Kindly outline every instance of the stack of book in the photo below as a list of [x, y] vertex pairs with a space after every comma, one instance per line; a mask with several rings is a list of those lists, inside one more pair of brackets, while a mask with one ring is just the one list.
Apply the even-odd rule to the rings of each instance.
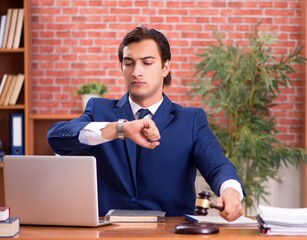
[[20, 225], [19, 218], [16, 218], [10, 217], [10, 212], [9, 208], [5, 207], [0, 207], [0, 236], [1, 238], [12, 237], [19, 233]]
[[24, 74], [12, 75], [14, 74], [4, 74], [2, 78], [2, 80], [0, 84], [0, 105], [4, 105], [5, 106], [10, 105], [14, 105], [16, 104], [22, 88], [24, 81]]
[[269, 235], [276, 235], [307, 236], [307, 208], [285, 208], [271, 207], [260, 205], [257, 210], [258, 214], [256, 217], [258, 222], [259, 230], [260, 234]]
[[22, 8], [9, 8], [6, 15], [0, 15], [0, 48], [14, 49], [19, 48], [20, 45], [24, 19], [24, 9]]

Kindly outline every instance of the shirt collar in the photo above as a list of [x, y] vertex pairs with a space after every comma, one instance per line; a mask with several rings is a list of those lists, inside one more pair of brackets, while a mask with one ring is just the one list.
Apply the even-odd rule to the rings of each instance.
[[[162, 99], [158, 102], [152, 105], [147, 108], [151, 113], [153, 116], [157, 110], [162, 103], [163, 101], [163, 96]], [[129, 102], [132, 109], [133, 115], [135, 115], [137, 111], [141, 109], [142, 108], [144, 107], [139, 106], [139, 105], [132, 101], [131, 97], [129, 95]]]

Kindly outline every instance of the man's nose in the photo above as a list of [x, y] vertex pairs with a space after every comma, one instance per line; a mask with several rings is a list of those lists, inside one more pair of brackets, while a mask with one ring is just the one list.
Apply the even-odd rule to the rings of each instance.
[[132, 74], [134, 77], [138, 77], [143, 75], [143, 68], [142, 64], [138, 63], [135, 63], [135, 64]]

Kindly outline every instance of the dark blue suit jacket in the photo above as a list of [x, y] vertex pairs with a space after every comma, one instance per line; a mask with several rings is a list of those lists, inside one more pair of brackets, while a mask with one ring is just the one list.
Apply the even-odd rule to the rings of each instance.
[[99, 200], [99, 212], [102, 217], [111, 208], [125, 209], [152, 209], [166, 211], [168, 216], [180, 216], [184, 214], [192, 214], [195, 207], [195, 193], [194, 184], [197, 170], [198, 168], [213, 191], [218, 195], [220, 186], [225, 180], [234, 179], [240, 181], [233, 165], [226, 159], [220, 146], [209, 127], [205, 113], [202, 108], [185, 108], [173, 103], [164, 95], [163, 102], [154, 115], [153, 120], [159, 129], [161, 137], [159, 146], [152, 150], [143, 148], [140, 153], [141, 159], [136, 169], [136, 144], [128, 139], [124, 141], [118, 139], [102, 144], [91, 146], [80, 143], [78, 139], [79, 131], [92, 121], [113, 122], [121, 118], [129, 120], [135, 120], [126, 94], [119, 100], [113, 100], [98, 98], [90, 99], [84, 112], [79, 118], [66, 122], [58, 122], [51, 127], [48, 132], [48, 140], [50, 145], [55, 152], [62, 155], [92, 155], [96, 157], [97, 161], [98, 192]]

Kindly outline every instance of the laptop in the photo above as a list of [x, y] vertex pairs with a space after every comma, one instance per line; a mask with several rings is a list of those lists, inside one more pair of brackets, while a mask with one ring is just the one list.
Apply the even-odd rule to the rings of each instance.
[[99, 221], [96, 170], [96, 159], [91, 156], [37, 156], [5, 155], [3, 159], [5, 206], [10, 207], [10, 215], [13, 217], [19, 217], [21, 224], [30, 225], [78, 226], [93, 227], [110, 224], [110, 221]]

